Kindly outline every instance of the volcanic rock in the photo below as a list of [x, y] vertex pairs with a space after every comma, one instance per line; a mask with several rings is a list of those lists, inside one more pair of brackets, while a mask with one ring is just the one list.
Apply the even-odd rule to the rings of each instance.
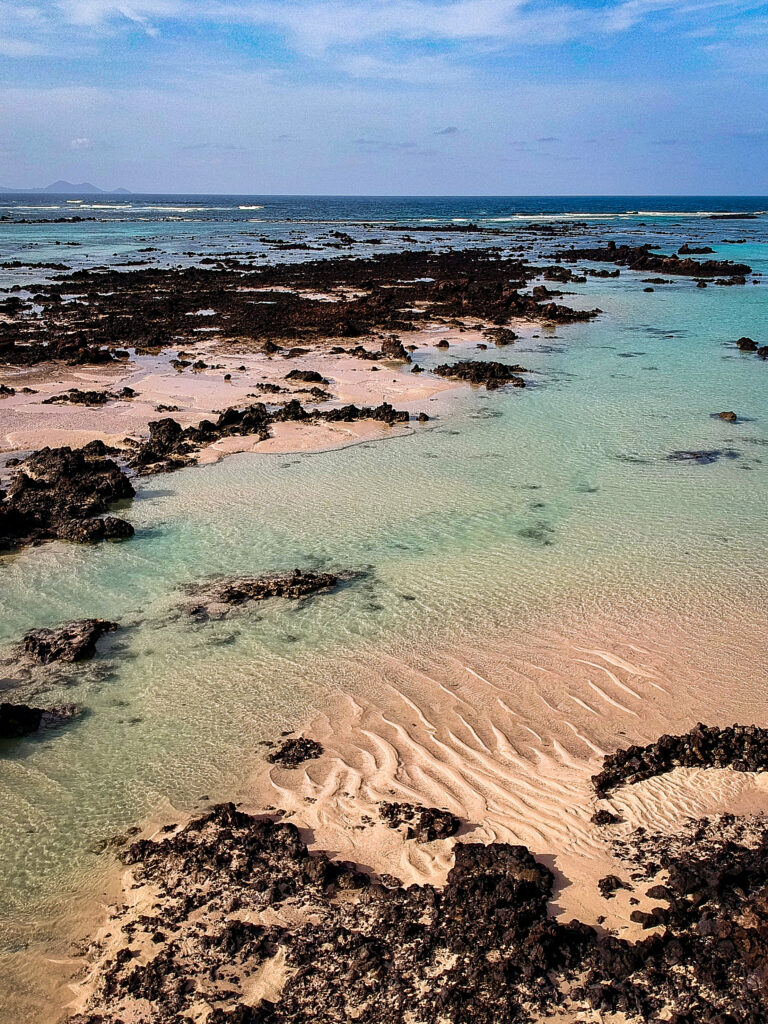
[[91, 659], [95, 655], [97, 642], [104, 635], [119, 628], [118, 623], [102, 619], [87, 619], [76, 621], [53, 629], [43, 628], [30, 631], [24, 635], [24, 649], [34, 660], [41, 664], [49, 664], [54, 661], [73, 662]]

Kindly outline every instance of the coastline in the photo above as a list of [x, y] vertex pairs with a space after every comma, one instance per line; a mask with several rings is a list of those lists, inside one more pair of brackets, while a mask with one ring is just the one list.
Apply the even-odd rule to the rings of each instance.
[[[622, 640], [623, 623], [596, 623], [560, 643], [549, 634], [514, 643], [498, 634], [469, 649], [458, 636], [453, 647], [437, 647], [429, 634], [422, 649], [402, 657], [378, 650], [362, 664], [353, 657], [337, 666], [351, 683], [327, 682], [324, 714], [285, 723], [323, 745], [323, 756], [292, 771], [260, 765], [241, 794], [243, 811], [297, 824], [310, 845], [377, 877], [388, 875], [407, 885], [444, 887], [455, 858], [454, 838], [417, 845], [381, 822], [377, 807], [387, 799], [444, 808], [461, 818], [460, 844], [523, 844], [555, 873], [550, 915], [557, 922], [578, 921], [638, 942], [647, 930], [629, 915], [653, 909], [642, 893], [620, 888], [608, 902], [597, 887], [600, 879], [627, 869], [611, 844], [641, 828], [674, 834], [687, 819], [730, 812], [748, 816], [768, 811], [766, 777], [725, 769], [686, 769], [623, 789], [599, 805], [619, 812], [623, 824], [606, 832], [589, 821], [597, 805], [590, 781], [605, 755], [630, 743], [652, 743], [664, 732], [686, 732], [700, 720], [724, 726], [736, 720], [768, 727], [765, 708], [750, 678], [762, 667], [753, 649], [741, 652], [745, 665], [737, 685], [724, 692], [712, 666], [688, 674], [677, 653], [686, 649], [683, 636], [673, 640], [667, 623], [642, 624]], [[367, 359], [314, 349], [291, 357], [245, 350], [212, 337], [189, 354], [221, 365], [178, 373], [168, 365], [176, 347], [138, 357], [136, 364], [96, 370], [15, 371], [2, 381], [19, 387], [25, 379], [40, 388], [34, 402], [18, 396], [0, 401], [0, 433], [22, 413], [28, 420], [21, 429], [5, 430], [6, 456], [45, 444], [82, 444], [98, 438], [121, 448], [124, 437], [143, 435], [161, 405], [179, 405], [172, 413], [183, 427], [257, 397], [247, 391], [263, 384], [287, 388], [278, 401], [303, 397], [301, 384], [285, 382], [288, 371], [317, 373], [328, 381], [328, 405], [391, 402], [413, 415], [438, 411], [438, 431], [453, 433], [447, 403], [464, 385], [443, 377], [412, 375], [407, 364], [381, 359], [375, 371]], [[423, 428], [367, 422], [274, 422], [271, 437], [226, 436], [200, 449], [197, 465], [212, 465], [231, 453], [280, 455], [335, 451], [387, 437], [415, 437]], [[435, 321], [402, 337], [415, 345], [414, 361], [435, 347], [437, 337], [449, 341], [451, 359], [487, 344], [491, 321], [466, 320], [460, 328]], [[524, 522], [515, 525], [517, 537], [534, 546], [524, 554], [528, 565], [537, 566], [555, 537], [537, 495], [531, 493]], [[111, 401], [100, 407], [41, 405], [42, 399], [72, 387], [114, 389], [128, 386], [138, 393], [129, 401]], [[283, 964], [273, 964], [247, 996], [279, 999]], [[387, 524], [394, 547], [414, 532], [414, 521], [396, 516]], [[93, 960], [95, 981], [106, 959], [131, 940], [115, 934]], [[164, 825], [189, 819], [169, 809], [143, 831], [159, 839]], [[120, 912], [115, 919], [128, 935], [145, 906]], [[453, 486], [450, 462], [431, 480], [431, 486]], [[592, 494], [598, 489], [582, 478], [570, 483], [575, 493]], [[511, 477], [510, 488], [538, 490], [542, 484]], [[449, 505], [432, 530], [437, 537], [455, 510]], [[330, 545], [312, 554], [321, 563], [337, 553]], [[702, 601], [702, 620], [723, 631], [724, 625], [706, 617], [713, 611]], [[467, 493], [480, 495], [478, 476], [463, 482]], [[380, 611], [371, 586], [360, 599]], [[489, 400], [475, 414], [501, 415]], [[86, 986], [67, 1010], [84, 1006]], [[295, 621], [285, 626], [289, 642], [296, 641]], [[196, 520], [199, 511], [193, 503], [183, 513]], [[744, 635], [743, 624], [734, 618], [734, 635]], [[315, 293], [310, 299], [327, 302], [329, 293]], [[541, 324], [525, 321], [528, 335]], [[285, 534], [298, 520], [285, 518]], [[465, 573], [478, 567], [468, 558]], [[503, 451], [514, 451], [505, 435]]]
[[[644, 833], [675, 838], [689, 821], [726, 815], [768, 821], [768, 774], [743, 773], [729, 768], [685, 768], [621, 788], [600, 800], [590, 782], [606, 754], [621, 745], [652, 742], [661, 727], [672, 734], [686, 731], [702, 718], [711, 724], [729, 725], [734, 702], [749, 702], [764, 668], [751, 653], [741, 652], [742, 668], [752, 660], [753, 671], [740, 694], [722, 689], [712, 651], [692, 669], [685, 653], [699, 637], [661, 631], [661, 622], [639, 622], [630, 632], [624, 620], [610, 637], [596, 632], [547, 631], [504, 646], [496, 635], [486, 647], [414, 651], [406, 658], [384, 657], [373, 667], [368, 658], [348, 665], [349, 678], [366, 679], [355, 688], [329, 695], [327, 710], [290, 731], [321, 743], [322, 755], [293, 769], [266, 765], [263, 753], [243, 791], [232, 795], [240, 812], [264, 820], [294, 824], [314, 854], [322, 851], [389, 885], [443, 888], [454, 864], [456, 844], [522, 844], [555, 874], [547, 915], [564, 925], [573, 920], [631, 943], [643, 941], [650, 933], [632, 914], [648, 914], [659, 901], [629, 879], [631, 860], [622, 848]], [[159, 897], [156, 886], [136, 886], [133, 870], [121, 868], [123, 891], [105, 923], [90, 933], [93, 944], [76, 981], [68, 987], [62, 1014], [85, 1012], [90, 999], [98, 1009], [105, 970], [122, 948], [135, 948], [132, 933]], [[424, 843], [413, 842], [383, 822], [379, 808], [388, 801], [446, 809], [462, 823], [456, 837]], [[263, 997], [278, 1002], [287, 975], [282, 957], [265, 966], [246, 1001]], [[159, 842], [196, 816], [156, 818], [140, 835]], [[516, 684], [534, 668], [549, 681], [537, 698]], [[627, 885], [606, 898], [598, 883], [607, 877], [620, 877]], [[301, 910], [301, 899], [294, 908], [263, 919], [288, 925]], [[618, 824], [606, 827], [591, 820], [598, 808], [616, 814]], [[206, 928], [225, 923], [228, 916], [207, 913]], [[768, 710], [756, 722], [768, 728]]]

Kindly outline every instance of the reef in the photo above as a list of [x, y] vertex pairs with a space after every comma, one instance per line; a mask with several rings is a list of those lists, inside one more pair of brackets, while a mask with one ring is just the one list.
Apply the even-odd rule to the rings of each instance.
[[489, 390], [493, 390], [508, 384], [519, 389], [526, 387], [526, 381], [518, 374], [527, 372], [524, 367], [517, 365], [510, 366], [494, 361], [465, 360], [450, 364], [443, 364], [436, 367], [433, 372], [440, 376], [467, 381], [474, 384], [483, 385]]
[[[257, 268], [230, 260], [227, 265], [170, 270], [81, 270], [33, 287], [35, 310], [14, 295], [6, 304], [6, 319], [0, 320], [0, 363], [25, 366], [53, 359], [73, 364], [102, 363], [129, 358], [128, 345], [139, 351], [156, 352], [179, 339], [200, 340], [194, 333], [199, 309], [215, 310], [205, 325], [216, 329], [218, 340], [245, 349], [278, 352], [281, 347], [353, 339], [373, 334], [414, 331], [434, 317], [475, 316], [503, 327], [512, 317], [565, 323], [588, 320], [599, 312], [575, 310], [548, 300], [542, 304], [520, 290], [543, 271], [490, 247], [441, 253], [410, 251], [359, 259], [345, 257]], [[398, 342], [384, 339], [381, 352], [385, 358], [408, 359]], [[331, 292], [333, 301], [316, 298], [314, 292]], [[62, 301], [75, 290], [84, 301]]]
[[304, 571], [297, 568], [288, 572], [267, 574], [260, 576], [235, 578], [190, 585], [185, 590], [190, 599], [185, 605], [186, 613], [201, 619], [223, 616], [233, 606], [238, 606], [255, 601], [261, 601], [277, 597], [296, 600], [319, 592], [330, 591], [352, 577], [352, 573], [336, 573]]
[[102, 619], [92, 618], [73, 622], [52, 629], [43, 628], [27, 632], [24, 637], [24, 649], [27, 655], [40, 664], [46, 665], [55, 661], [74, 662], [91, 659], [96, 653], [96, 646], [99, 639], [107, 633], [119, 629], [118, 623]]
[[567, 262], [588, 261], [613, 263], [637, 271], [707, 278], [717, 277], [742, 278], [751, 273], [753, 269], [748, 265], [725, 260], [715, 260], [697, 261], [688, 257], [681, 259], [677, 254], [665, 255], [652, 252], [650, 245], [633, 246], [623, 245], [617, 246], [615, 242], [609, 241], [605, 247], [589, 248], [573, 248], [556, 253], [556, 257]]
[[104, 515], [113, 504], [134, 497], [135, 491], [127, 476], [115, 462], [105, 456], [107, 449], [100, 441], [74, 451], [68, 447], [43, 449], [28, 456], [15, 470], [7, 494], [0, 490], [0, 550], [57, 538], [84, 543], [105, 540], [120, 540], [133, 536], [133, 527], [122, 519]]
[[622, 783], [633, 783], [672, 771], [675, 767], [702, 768], [729, 768], [741, 772], [760, 772], [768, 770], [768, 730], [753, 726], [712, 727], [699, 723], [689, 733], [682, 735], [664, 735], [654, 743], [644, 746], [634, 745], [605, 756], [602, 771], [591, 778], [598, 795], [602, 796]]

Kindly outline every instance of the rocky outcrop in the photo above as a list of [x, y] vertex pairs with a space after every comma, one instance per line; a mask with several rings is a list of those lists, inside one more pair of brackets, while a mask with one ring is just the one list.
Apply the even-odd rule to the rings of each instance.
[[517, 388], [523, 388], [527, 385], [518, 373], [527, 372], [521, 365], [510, 366], [494, 361], [465, 360], [450, 364], [442, 364], [434, 369], [434, 373], [440, 376], [467, 381], [474, 384], [484, 385], [489, 391], [509, 384]]
[[280, 746], [278, 750], [274, 751], [267, 756], [267, 761], [273, 764], [278, 764], [285, 768], [291, 769], [296, 768], [307, 760], [319, 758], [324, 752], [321, 744], [314, 740], [304, 737], [287, 739]]
[[[96, 989], [86, 1009], [70, 1024], [150, 1024], [195, 1018], [213, 1024], [347, 1024], [351, 1019], [383, 1024], [423, 1021], [444, 1024], [527, 1024], [554, 1016], [575, 1020], [616, 1015], [633, 1024], [663, 1020], [683, 1024], [763, 1024], [768, 1014], [768, 949], [768, 832], [765, 820], [703, 819], [666, 835], [640, 830], [614, 844], [615, 853], [630, 866], [632, 883], [653, 882], [632, 917], [650, 933], [634, 943], [574, 921], [566, 924], [549, 916], [554, 875], [523, 846], [458, 844], [445, 886], [400, 886], [392, 876], [381, 879], [307, 848], [295, 826], [249, 816], [228, 803], [155, 840], [135, 841], [121, 856], [140, 884], [151, 886], [151, 910], [143, 915], [119, 912], [110, 931], [123, 939], [109, 948], [94, 946]], [[253, 999], [253, 978], [270, 972], [281, 980], [268, 999]], [[600, 879], [600, 891], [608, 898], [627, 885], [618, 874]]]
[[281, 598], [298, 599], [315, 593], [331, 591], [343, 581], [351, 578], [351, 573], [319, 573], [297, 569], [288, 572], [267, 574], [256, 577], [243, 577], [212, 581], [208, 583], [195, 584], [185, 588], [191, 600], [184, 606], [187, 613], [199, 618], [218, 617], [226, 613], [229, 608], [253, 601], [261, 601], [277, 597]]
[[768, 730], [753, 726], [733, 726], [722, 729], [698, 723], [689, 733], [682, 735], [664, 735], [656, 742], [643, 747], [635, 745], [608, 755], [604, 759], [602, 772], [592, 777], [593, 784], [600, 797], [622, 783], [630, 784], [672, 771], [675, 767], [702, 768], [712, 767], [721, 768], [728, 767], [740, 772], [762, 772], [768, 770]]
[[381, 351], [384, 358], [411, 363], [411, 356], [405, 348], [401, 339], [395, 335], [391, 335], [382, 341]]
[[0, 707], [0, 739], [15, 739], [36, 732], [42, 728], [52, 728], [63, 724], [71, 720], [79, 714], [80, 709], [73, 705], [65, 705], [48, 709], [37, 708], [22, 704], [2, 703]]
[[461, 820], [447, 810], [406, 803], [382, 802], [378, 804], [380, 817], [393, 829], [404, 827], [406, 838], [421, 843], [425, 843], [447, 838], [456, 834], [461, 825]]
[[650, 245], [633, 246], [625, 245], [618, 246], [611, 240], [605, 247], [591, 248], [574, 248], [557, 253], [557, 257], [567, 262], [588, 261], [614, 263], [636, 271], [706, 278], [720, 277], [741, 278], [753, 271], [750, 266], [726, 260], [715, 260], [697, 261], [688, 257], [681, 259], [675, 254], [665, 255], [652, 252]]
[[43, 628], [27, 632], [24, 637], [24, 650], [35, 661], [41, 664], [49, 664], [56, 661], [73, 662], [91, 659], [96, 653], [96, 646], [99, 639], [107, 633], [119, 629], [118, 623], [102, 619], [86, 619], [69, 623], [53, 629]]
[[[203, 420], [197, 425], [184, 428], [171, 417], [149, 423], [149, 438], [144, 441], [134, 441], [127, 462], [141, 475], [168, 472], [196, 464], [198, 451], [226, 436], [254, 436], [260, 440], [266, 440], [270, 435], [270, 424], [281, 422], [351, 422], [356, 420], [371, 419], [390, 424], [408, 422], [410, 418], [406, 411], [397, 410], [385, 402], [376, 407], [358, 407], [351, 405], [325, 410], [305, 409], [296, 397], [281, 407], [270, 411], [261, 401], [242, 408], [229, 407], [220, 414], [215, 421]], [[326, 398], [325, 393], [320, 393], [319, 397]]]
[[100, 519], [113, 503], [133, 497], [135, 492], [128, 478], [115, 462], [86, 449], [75, 450], [64, 448], [45, 448], [28, 456], [15, 471], [5, 500], [0, 492], [0, 548], [11, 548], [42, 540], [59, 538], [80, 541], [126, 538], [133, 535], [133, 528], [126, 522], [112, 517]]

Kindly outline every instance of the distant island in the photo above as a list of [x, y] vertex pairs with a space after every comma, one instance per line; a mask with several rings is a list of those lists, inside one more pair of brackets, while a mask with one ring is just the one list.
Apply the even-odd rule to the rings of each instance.
[[102, 189], [88, 182], [74, 184], [63, 180], [59, 180], [51, 184], [43, 187], [11, 188], [0, 186], [0, 193], [7, 194], [37, 194], [39, 193], [64, 195], [123, 194], [130, 194], [129, 190], [122, 188], [108, 190]]

